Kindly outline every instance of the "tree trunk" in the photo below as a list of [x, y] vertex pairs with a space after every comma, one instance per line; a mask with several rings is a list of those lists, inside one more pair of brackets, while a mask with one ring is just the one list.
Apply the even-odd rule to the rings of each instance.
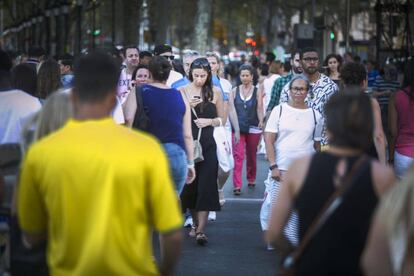
[[208, 47], [208, 38], [209, 30], [211, 26], [211, 18], [212, 4], [212, 0], [197, 0], [197, 13], [195, 23], [195, 27], [193, 43], [193, 48], [203, 54], [207, 51]]
[[156, 15], [157, 21], [156, 25], [155, 44], [157, 45], [167, 43], [167, 35], [168, 27], [170, 24], [169, 16], [170, 14], [169, 5], [170, 1], [168, 0], [158, 0], [157, 3], [156, 7], [157, 11], [157, 17]]
[[140, 9], [142, 5], [143, 0], [125, 0], [123, 8], [124, 8], [123, 18], [124, 24], [123, 32], [124, 34], [124, 45], [138, 45], [138, 40], [139, 34], [138, 36], [140, 21]]

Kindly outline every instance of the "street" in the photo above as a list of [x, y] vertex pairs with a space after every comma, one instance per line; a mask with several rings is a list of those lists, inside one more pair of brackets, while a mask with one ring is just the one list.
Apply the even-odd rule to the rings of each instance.
[[[217, 212], [217, 220], [209, 223], [207, 227], [206, 233], [209, 239], [207, 246], [201, 247], [196, 244], [194, 239], [188, 236], [188, 228], [183, 229], [184, 239], [182, 254], [180, 261], [177, 268], [176, 275], [229, 275], [233, 273], [239, 275], [253, 275], [257, 276], [266, 275], [275, 275], [278, 262], [277, 254], [273, 251], [267, 251], [264, 241], [260, 225], [259, 214], [264, 190], [264, 186], [263, 182], [267, 176], [268, 164], [264, 159], [263, 155], [258, 155], [258, 166], [256, 186], [254, 189], [248, 189], [244, 173], [243, 172], [244, 182], [241, 196], [237, 197], [233, 196], [232, 189], [233, 191], [231, 176], [224, 187], [226, 198], [226, 202], [221, 212]], [[155, 246], [157, 255], [159, 254], [157, 248], [159, 246]]]

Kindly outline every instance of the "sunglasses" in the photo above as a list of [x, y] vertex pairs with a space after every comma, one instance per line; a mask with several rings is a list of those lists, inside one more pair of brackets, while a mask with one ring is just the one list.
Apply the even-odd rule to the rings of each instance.
[[174, 55], [168, 55], [170, 56], [164, 55], [162, 56], [172, 61], [173, 59], [174, 61], [175, 57]]

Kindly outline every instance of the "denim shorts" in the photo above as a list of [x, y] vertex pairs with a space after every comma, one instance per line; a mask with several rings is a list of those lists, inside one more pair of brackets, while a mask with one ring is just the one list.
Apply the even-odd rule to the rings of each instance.
[[411, 165], [414, 164], [414, 158], [407, 156], [401, 154], [396, 151], [395, 150], [394, 157], [394, 168], [396, 176], [400, 181], [403, 177], [408, 171]]
[[169, 161], [171, 173], [175, 186], [176, 192], [180, 195], [185, 183], [187, 175], [187, 160], [185, 151], [179, 145], [172, 143], [164, 143], [163, 146], [166, 152]]

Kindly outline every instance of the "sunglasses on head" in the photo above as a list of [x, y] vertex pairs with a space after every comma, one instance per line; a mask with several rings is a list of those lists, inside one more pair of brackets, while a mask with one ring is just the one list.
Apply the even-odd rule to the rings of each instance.
[[192, 63], [192, 65], [197, 66], [206, 67], [210, 67], [210, 64], [207, 59], [203, 58], [199, 58], [195, 60]]

